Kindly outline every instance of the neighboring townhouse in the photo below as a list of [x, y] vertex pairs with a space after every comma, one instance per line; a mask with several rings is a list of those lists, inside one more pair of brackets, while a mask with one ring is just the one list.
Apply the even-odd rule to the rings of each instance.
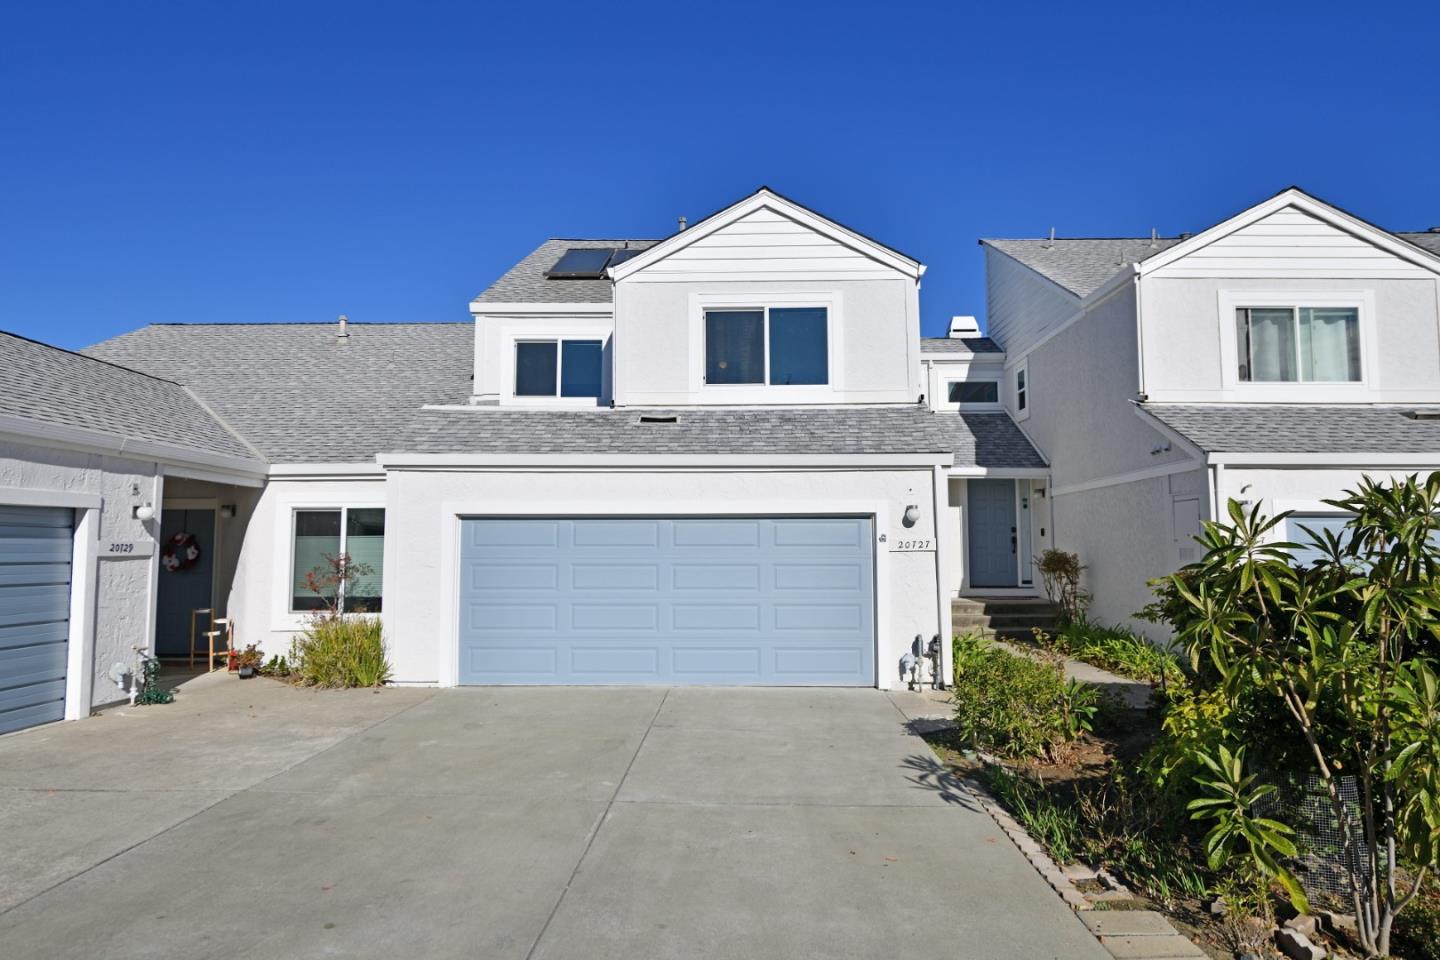
[[[237, 642], [281, 654], [321, 602], [303, 586], [305, 572], [342, 551], [371, 569], [348, 587], [344, 609], [383, 617], [396, 682], [417, 684], [620, 683], [896, 686], [913, 640], [947, 636], [956, 593], [1035, 593], [1030, 557], [1043, 541], [1046, 520], [1031, 504], [1048, 482], [1048, 467], [1000, 403], [1005, 356], [969, 322], [941, 341], [919, 337], [920, 262], [764, 188], [672, 236], [658, 240], [548, 240], [479, 295], [467, 324], [212, 324], [149, 326], [92, 347], [85, 362], [166, 387], [215, 418], [194, 428], [204, 437], [219, 429], [247, 458], [243, 471], [150, 469], [142, 492], [157, 514], [144, 528], [151, 545], [183, 535], [210, 565], [150, 565], [145, 598], [155, 615], [130, 623], [131, 636], [163, 656], [187, 656], [192, 610], [212, 608], [235, 623]], [[114, 651], [72, 634], [70, 660], [103, 677]], [[100, 493], [121, 514], [101, 535], [139, 542], [126, 491]], [[0, 480], [0, 504], [23, 503], [64, 479]], [[114, 699], [101, 685], [67, 709]], [[113, 408], [130, 410], [118, 389]]]
[[1093, 616], [1108, 622], [1125, 622], [1152, 598], [1146, 582], [1196, 558], [1200, 521], [1223, 515], [1228, 499], [1261, 505], [1266, 512], [1296, 511], [1285, 535], [1304, 540], [1299, 528], [1341, 525], [1343, 517], [1326, 503], [1365, 476], [1387, 477], [1440, 468], [1440, 232], [1391, 233], [1292, 187], [1201, 233], [1173, 238], [982, 240], [987, 266], [988, 334], [1005, 350], [1005, 406], [1049, 462], [1053, 543], [1080, 555], [1094, 599]]

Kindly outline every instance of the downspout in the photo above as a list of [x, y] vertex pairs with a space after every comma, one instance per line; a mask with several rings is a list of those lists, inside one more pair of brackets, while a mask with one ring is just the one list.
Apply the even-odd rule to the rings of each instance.
[[1146, 385], [1142, 296], [1141, 298], [1139, 264], [1132, 264], [1134, 293], [1136, 314], [1137, 340], [1137, 394], [1142, 401], [1148, 396]]
[[1225, 476], [1223, 463], [1216, 462], [1212, 466], [1210, 478], [1212, 488], [1210, 492], [1212, 515], [1211, 519], [1215, 522], [1221, 522], [1225, 515], [1222, 505], [1223, 489]]
[[952, 622], [949, 593], [945, 581], [945, 565], [943, 561], [941, 543], [950, 541], [941, 538], [941, 519], [947, 504], [948, 479], [942, 466], [934, 465], [933, 470], [933, 496], [936, 586], [937, 616], [937, 634], [940, 640], [941, 677], [937, 678], [945, 689], [949, 684], [948, 677], [952, 676], [951, 650]]

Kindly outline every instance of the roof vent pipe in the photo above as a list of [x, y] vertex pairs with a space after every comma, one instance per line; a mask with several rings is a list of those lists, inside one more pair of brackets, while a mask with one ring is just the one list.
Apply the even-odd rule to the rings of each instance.
[[1149, 246], [1152, 250], [1158, 248], [1158, 229], [1152, 227], [1150, 242]]
[[1056, 229], [1052, 226], [1049, 232], [1049, 239], [1045, 249], [1053, 249], [1056, 237]]
[[337, 339], [343, 340], [348, 339], [349, 335], [348, 330], [348, 317], [342, 314], [338, 318], [338, 322]]
[[687, 228], [687, 217], [682, 216], [678, 218], [678, 228], [681, 233]]

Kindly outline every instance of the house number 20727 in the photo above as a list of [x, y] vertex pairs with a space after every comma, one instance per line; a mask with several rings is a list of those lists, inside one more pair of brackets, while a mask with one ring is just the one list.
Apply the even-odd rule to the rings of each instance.
[[927, 551], [934, 548], [932, 539], [897, 539], [893, 543], [891, 548], [892, 552], [911, 551]]

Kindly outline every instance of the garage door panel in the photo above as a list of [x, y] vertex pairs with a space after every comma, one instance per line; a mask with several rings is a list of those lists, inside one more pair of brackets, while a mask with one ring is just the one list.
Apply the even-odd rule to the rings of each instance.
[[719, 520], [697, 519], [673, 521], [674, 542], [677, 547], [755, 547], [760, 544], [760, 520]]
[[0, 507], [0, 732], [9, 732], [37, 724], [64, 718], [68, 654], [73, 512], [67, 509], [22, 507]]
[[534, 590], [553, 591], [559, 584], [559, 567], [553, 564], [476, 564], [466, 568], [469, 589], [477, 593]]
[[865, 518], [721, 518], [466, 519], [461, 573], [460, 676], [461, 683], [676, 683], [873, 685], [874, 681], [874, 625], [872, 524]]
[[654, 591], [660, 584], [660, 572], [658, 566], [651, 564], [624, 564], [576, 563], [571, 567], [572, 585], [575, 590], [639, 590]]

